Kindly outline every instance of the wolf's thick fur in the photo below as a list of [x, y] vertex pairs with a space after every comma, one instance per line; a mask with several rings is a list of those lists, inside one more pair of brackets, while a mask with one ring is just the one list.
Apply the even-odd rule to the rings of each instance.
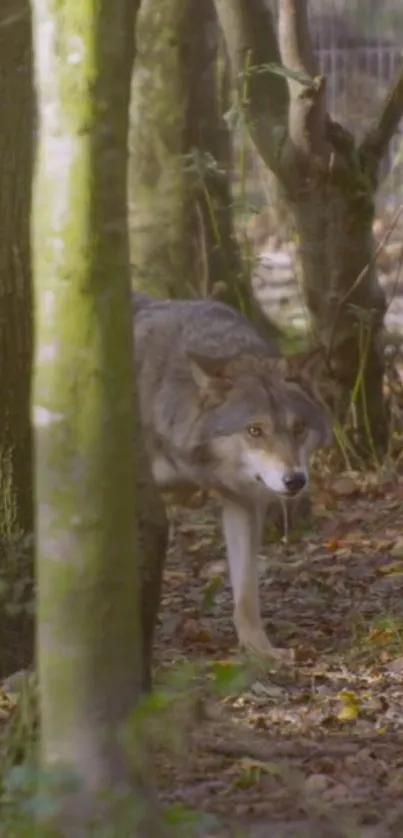
[[242, 315], [223, 304], [211, 301], [152, 301], [144, 295], [135, 295], [133, 306], [135, 326], [135, 350], [142, 421], [155, 480], [163, 491], [189, 486], [214, 491], [222, 500], [223, 524], [234, 602], [234, 620], [239, 642], [259, 653], [278, 657], [282, 652], [271, 645], [265, 633], [260, 613], [256, 561], [267, 507], [274, 495], [280, 498], [294, 497], [307, 485], [309, 458], [315, 447], [326, 442], [330, 433], [330, 423], [325, 410], [315, 397], [311, 357], [285, 359], [262, 338]]

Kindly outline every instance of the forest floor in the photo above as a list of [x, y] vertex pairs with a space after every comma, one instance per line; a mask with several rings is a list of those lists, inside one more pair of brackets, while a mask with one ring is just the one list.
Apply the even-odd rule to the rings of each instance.
[[[314, 525], [290, 535], [288, 543], [268, 531], [259, 561], [262, 608], [267, 631], [274, 644], [294, 650], [294, 663], [288, 667], [278, 667], [239, 652], [232, 623], [232, 604], [218, 511], [213, 502], [202, 508], [170, 508], [172, 531], [155, 652], [156, 676], [155, 692], [139, 710], [146, 751], [150, 780], [156, 784], [177, 838], [400, 838], [403, 834], [403, 476], [388, 472], [329, 476], [313, 488]], [[16, 699], [5, 686], [0, 692], [1, 775], [6, 777], [13, 764], [20, 763], [37, 737], [37, 716], [23, 690]]]
[[[156, 780], [164, 800], [182, 821], [185, 812], [195, 811], [196, 834], [217, 838], [249, 836], [256, 838], [399, 838], [403, 833], [403, 480], [395, 475], [366, 475], [364, 479], [352, 474], [338, 477], [314, 492], [315, 522], [311, 530], [292, 536], [288, 544], [268, 538], [260, 556], [260, 584], [265, 625], [274, 644], [294, 649], [295, 664], [283, 669], [242, 656], [237, 648], [231, 617], [232, 605], [217, 508], [212, 505], [202, 509], [172, 510], [173, 538], [166, 570], [161, 621], [157, 635], [156, 658], [160, 680], [176, 675], [173, 706], [162, 709]], [[197, 828], [202, 813], [208, 817]]]

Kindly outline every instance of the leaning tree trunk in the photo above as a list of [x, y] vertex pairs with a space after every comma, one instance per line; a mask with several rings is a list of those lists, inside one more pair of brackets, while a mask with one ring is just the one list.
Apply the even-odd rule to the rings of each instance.
[[374, 126], [359, 147], [344, 128], [330, 119], [327, 113], [324, 78], [318, 76], [308, 28], [306, 0], [279, 0], [279, 36], [277, 40], [272, 14], [264, 0], [214, 0], [226, 39], [234, 71], [241, 90], [248, 89], [241, 103], [249, 123], [249, 130], [262, 159], [280, 181], [294, 216], [303, 272], [303, 284], [315, 339], [325, 350], [334, 379], [335, 409], [339, 419], [345, 418], [347, 404], [354, 402], [354, 436], [361, 450], [384, 452], [387, 440], [387, 424], [383, 396], [383, 352], [382, 337], [385, 302], [374, 268], [372, 228], [378, 167], [403, 112], [403, 71], [399, 75]]
[[0, 403], [0, 573], [2, 597], [0, 601], [0, 678], [31, 663], [33, 651], [33, 620], [27, 607], [32, 598], [33, 542], [32, 453], [30, 422], [30, 385], [32, 356], [31, 299], [31, 279], [29, 226], [34, 145], [34, 95], [32, 79], [32, 47], [30, 5], [28, 0], [3, 0], [0, 13], [0, 86], [1, 108], [0, 135], [0, 282], [1, 311], [0, 318], [0, 360], [2, 391]]
[[[141, 564], [135, 526], [135, 446], [142, 446], [133, 399], [133, 350], [126, 186], [128, 119], [135, 16], [133, 0], [98, 5], [82, 0], [78, 17], [74, 3], [56, 6], [48, 0], [34, 0], [34, 33], [37, 61], [36, 81], [39, 98], [40, 130], [33, 231], [37, 343], [36, 347], [33, 412], [37, 458], [36, 463], [38, 615], [38, 666], [39, 670], [42, 762], [46, 768], [68, 768], [81, 780], [81, 787], [63, 799], [69, 834], [78, 835], [83, 821], [97, 809], [99, 791], [115, 792], [132, 794], [135, 820], [146, 799], [147, 782], [137, 798], [141, 780], [132, 769], [122, 738], [122, 728], [143, 690], [141, 658], [139, 569]], [[154, 815], [141, 833], [153, 834]]]

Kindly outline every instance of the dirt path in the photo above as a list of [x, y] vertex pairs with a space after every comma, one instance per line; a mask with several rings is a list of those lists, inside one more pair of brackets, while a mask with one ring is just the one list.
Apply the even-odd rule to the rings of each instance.
[[[165, 801], [218, 818], [201, 826], [201, 835], [285, 838], [399, 838], [403, 833], [403, 482], [367, 478], [365, 487], [339, 478], [333, 489], [316, 493], [316, 530], [302, 534], [288, 545], [277, 542], [265, 545], [260, 561], [262, 598], [266, 624], [275, 644], [294, 648], [295, 667], [277, 671], [239, 656], [231, 621], [231, 602], [216, 509], [174, 511], [175, 532], [166, 571], [162, 617], [157, 640], [157, 658], [160, 673], [183, 669], [184, 662], [194, 662], [202, 671], [186, 678], [175, 702], [174, 717], [167, 715], [170, 742], [159, 751], [158, 782]], [[226, 697], [218, 698], [218, 687]]]

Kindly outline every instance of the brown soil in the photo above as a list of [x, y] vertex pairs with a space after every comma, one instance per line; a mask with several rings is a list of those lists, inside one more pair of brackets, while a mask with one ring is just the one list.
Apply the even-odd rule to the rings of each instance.
[[[399, 838], [403, 833], [403, 482], [390, 477], [338, 477], [331, 487], [315, 494], [315, 529], [292, 539], [292, 543], [267, 542], [260, 559], [262, 604], [268, 632], [276, 645], [294, 648], [295, 666], [280, 669], [240, 656], [231, 622], [231, 601], [217, 510], [212, 505], [202, 510], [173, 510], [174, 534], [165, 576], [164, 600], [156, 650], [159, 679], [190, 661], [201, 667], [178, 688], [174, 717], [167, 715], [166, 742], [158, 746], [157, 779], [164, 801], [216, 817], [210, 824], [200, 825], [201, 835], [285, 838]], [[242, 684], [230, 683], [225, 698], [220, 698], [215, 685], [227, 670], [241, 673]]]

